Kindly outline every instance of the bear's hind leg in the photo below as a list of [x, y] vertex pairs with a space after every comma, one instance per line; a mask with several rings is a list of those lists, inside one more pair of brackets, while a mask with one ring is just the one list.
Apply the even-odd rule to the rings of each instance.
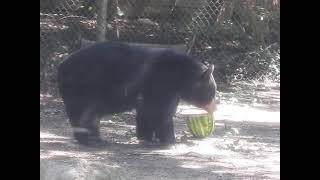
[[100, 138], [100, 119], [97, 113], [97, 110], [96, 105], [88, 103], [88, 101], [82, 100], [81, 101], [78, 97], [77, 101], [67, 101], [65, 102], [66, 108], [67, 113], [70, 120], [71, 125], [73, 128], [73, 134], [75, 139], [81, 144], [86, 146], [95, 147], [101, 147], [107, 145], [107, 143]]

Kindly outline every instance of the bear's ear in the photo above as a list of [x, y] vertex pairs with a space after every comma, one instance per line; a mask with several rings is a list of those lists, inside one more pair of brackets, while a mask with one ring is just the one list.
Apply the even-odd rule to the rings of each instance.
[[212, 74], [214, 69], [214, 65], [210, 65], [207, 70], [203, 73], [202, 77], [206, 79], [209, 79], [211, 74]]

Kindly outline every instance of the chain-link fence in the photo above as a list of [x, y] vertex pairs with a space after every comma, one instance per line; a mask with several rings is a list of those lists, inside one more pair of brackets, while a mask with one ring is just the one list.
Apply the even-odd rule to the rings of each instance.
[[248, 76], [253, 76], [260, 72], [265, 73], [264, 71], [257, 71], [256, 59], [261, 59], [262, 52], [268, 51], [271, 58], [267, 58], [260, 68], [265, 68], [267, 63], [271, 64], [275, 54], [280, 55], [279, 47], [280, 43], [280, 9], [279, 0], [262, 0], [258, 1], [248, 0], [40, 0], [40, 80], [41, 88], [47, 87], [51, 82], [55, 82], [56, 67], [66, 55], [80, 48], [96, 41], [111, 40], [120, 41], [139, 45], [172, 47], [186, 52], [202, 61], [213, 62], [216, 66], [218, 79], [224, 80], [234, 74], [245, 76], [244, 69], [254, 64], [254, 72], [246, 72]]

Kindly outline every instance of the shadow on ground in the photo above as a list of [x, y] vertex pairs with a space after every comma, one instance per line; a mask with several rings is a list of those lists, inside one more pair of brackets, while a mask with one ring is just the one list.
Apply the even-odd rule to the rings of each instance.
[[179, 113], [179, 109], [191, 107], [182, 103], [179, 107], [175, 119], [176, 136], [179, 143], [175, 146], [166, 149], [146, 147], [139, 144], [135, 137], [134, 112], [128, 112], [104, 118], [101, 123], [101, 135], [110, 142], [110, 146], [103, 149], [97, 149], [80, 146], [73, 141], [71, 129], [66, 117], [61, 99], [45, 95], [40, 95], [40, 179], [50, 180], [55, 179], [172, 179], [274, 179], [280, 179], [280, 145], [279, 88], [265, 90], [236, 92], [230, 90], [219, 94], [220, 103], [219, 110], [216, 114], [216, 129], [210, 137], [200, 140], [192, 138], [182, 117]]

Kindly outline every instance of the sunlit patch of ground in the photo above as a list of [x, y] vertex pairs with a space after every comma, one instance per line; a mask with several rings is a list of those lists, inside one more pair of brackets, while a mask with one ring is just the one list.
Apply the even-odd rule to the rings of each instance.
[[178, 144], [168, 149], [142, 147], [135, 139], [134, 112], [128, 112], [104, 118], [101, 122], [101, 135], [112, 143], [109, 148], [101, 149], [93, 149], [80, 146], [73, 141], [71, 129], [64, 112], [61, 99], [44, 95], [40, 95], [40, 145], [41, 175], [42, 179], [85, 179], [89, 178], [96, 179], [156, 179], [208, 179], [280, 179], [280, 98], [279, 87], [258, 88], [254, 90], [249, 85], [236, 86], [220, 91], [218, 97], [219, 104], [218, 110], [215, 114], [216, 124], [214, 133], [204, 140], [194, 139], [188, 131], [185, 121], [179, 113], [182, 109], [194, 108], [181, 102], [174, 118]]

